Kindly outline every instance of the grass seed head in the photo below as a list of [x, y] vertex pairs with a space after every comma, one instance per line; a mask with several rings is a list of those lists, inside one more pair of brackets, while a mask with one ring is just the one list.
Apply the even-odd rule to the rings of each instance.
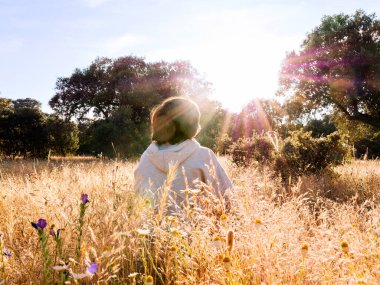
[[232, 251], [234, 244], [234, 232], [231, 230], [230, 230], [227, 235], [227, 247], [228, 251]]
[[154, 280], [152, 276], [151, 275], [147, 275], [149, 276], [146, 276], [144, 281], [144, 285], [153, 285]]
[[231, 270], [231, 265], [232, 267], [231, 262], [231, 258], [227, 256], [223, 258], [223, 264], [226, 270], [229, 271]]
[[305, 243], [306, 244], [303, 244], [301, 248], [301, 252], [304, 259], [307, 255], [309, 250], [309, 245]]
[[348, 253], [349, 251], [349, 246], [347, 241], [342, 241], [341, 244], [342, 251], [345, 253]]

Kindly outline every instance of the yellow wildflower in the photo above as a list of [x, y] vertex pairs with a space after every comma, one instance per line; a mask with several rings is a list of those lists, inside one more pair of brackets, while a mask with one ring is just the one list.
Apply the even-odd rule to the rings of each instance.
[[153, 285], [153, 281], [154, 281], [152, 276], [151, 275], [147, 275], [149, 276], [146, 276], [144, 281], [144, 285]]
[[341, 244], [342, 251], [345, 253], [348, 253], [349, 251], [349, 247], [348, 242], [344, 241], [342, 241]]
[[308, 254], [309, 246], [308, 244], [303, 244], [301, 248], [301, 250], [303, 258], [306, 258], [307, 254]]
[[229, 271], [231, 270], [231, 261], [230, 257], [227, 256], [223, 258], [223, 264], [226, 270]]

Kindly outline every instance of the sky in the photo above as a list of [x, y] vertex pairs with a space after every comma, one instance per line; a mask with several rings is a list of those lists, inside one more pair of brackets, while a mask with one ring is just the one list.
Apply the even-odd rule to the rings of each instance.
[[48, 102], [55, 93], [55, 84], [58, 77], [70, 76], [75, 68], [86, 68], [98, 57], [116, 58], [129, 55], [144, 57], [148, 62], [184, 60], [188, 60], [206, 80], [212, 83], [213, 89], [212, 98], [220, 101], [224, 107], [237, 112], [243, 105], [256, 98], [274, 98], [278, 85], [278, 73], [287, 51], [298, 50], [307, 33], [319, 24], [323, 16], [340, 13], [353, 14], [355, 10], [362, 9], [368, 13], [376, 13], [380, 18], [380, 0], [350, 0], [289, 1], [223, 0], [24, 0], [0, 0], [0, 97], [15, 99], [31, 97], [41, 101], [44, 112], [51, 112]]

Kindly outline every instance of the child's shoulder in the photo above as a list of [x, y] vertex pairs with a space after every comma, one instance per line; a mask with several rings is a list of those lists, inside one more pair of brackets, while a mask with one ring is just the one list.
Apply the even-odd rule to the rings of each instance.
[[199, 148], [197, 148], [196, 153], [198, 155], [204, 158], [209, 160], [211, 158], [215, 157], [215, 153], [209, 148], [204, 146], [199, 145]]

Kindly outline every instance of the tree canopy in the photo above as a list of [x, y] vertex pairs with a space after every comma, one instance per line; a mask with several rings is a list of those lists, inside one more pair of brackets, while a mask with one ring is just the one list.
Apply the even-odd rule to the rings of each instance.
[[280, 74], [280, 84], [279, 95], [287, 96], [287, 108], [290, 115], [296, 118], [309, 113], [324, 110], [332, 110], [343, 114], [348, 120], [361, 122], [380, 130], [380, 23], [375, 14], [367, 14], [363, 11], [359, 10], [352, 15], [341, 14], [323, 17], [321, 24], [308, 34], [301, 47], [300, 51], [289, 53], [283, 63]]
[[88, 68], [76, 69], [71, 76], [58, 78], [56, 85], [56, 93], [49, 103], [53, 110], [58, 114], [66, 118], [75, 118], [80, 121], [87, 115], [91, 113], [97, 118], [108, 119], [114, 111], [123, 106], [132, 108], [132, 116], [137, 120], [148, 115], [150, 108], [168, 97], [178, 95], [186, 95], [193, 96], [206, 93], [210, 90], [209, 83], [203, 80], [188, 62], [180, 61], [172, 63], [163, 62], [147, 63], [143, 58], [132, 56], [126, 56], [114, 60], [107, 58], [97, 58]]

